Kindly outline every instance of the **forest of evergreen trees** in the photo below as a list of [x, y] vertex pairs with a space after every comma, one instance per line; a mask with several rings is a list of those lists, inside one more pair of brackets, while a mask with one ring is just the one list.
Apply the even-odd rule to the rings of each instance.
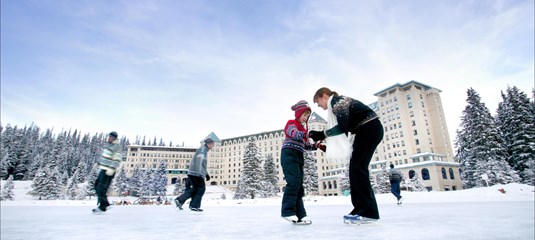
[[[78, 131], [63, 131], [56, 135], [50, 128], [43, 133], [37, 125], [21, 128], [7, 124], [5, 127], [0, 125], [1, 135], [1, 149], [0, 178], [5, 180], [9, 178], [15, 181], [24, 180], [29, 180], [33, 181], [31, 194], [41, 199], [82, 199], [95, 195], [93, 185], [97, 175], [97, 170], [95, 166], [96, 161], [100, 156], [102, 147], [107, 137], [107, 133], [99, 133], [92, 136], [88, 134], [83, 135]], [[145, 170], [135, 169], [135, 174], [129, 179], [121, 169], [114, 180], [112, 188], [119, 194], [129, 193], [135, 196], [164, 195], [167, 181], [165, 163], [160, 163], [158, 170]], [[152, 142], [145, 139], [136, 138], [134, 145], [166, 146], [161, 139], [158, 144], [155, 137]], [[119, 140], [123, 150], [126, 151], [126, 146], [131, 144], [127, 138], [123, 137]], [[85, 184], [83, 189], [77, 189], [81, 183]]]
[[[489, 110], [482, 101], [478, 93], [473, 88], [467, 89], [467, 105], [462, 113], [461, 120], [461, 125], [457, 132], [455, 143], [456, 154], [455, 158], [461, 165], [461, 177], [464, 188], [482, 187], [481, 186], [519, 182], [531, 185], [535, 184], [534, 179], [535, 169], [534, 165], [535, 157], [535, 103], [516, 87], [508, 87], [506, 91], [501, 93], [502, 100], [499, 104], [496, 115], [492, 116]], [[488, 179], [484, 181], [483, 174]], [[533, 90], [532, 95], [535, 95], [535, 90]]]
[[[468, 188], [517, 182], [534, 185], [535, 167], [535, 102], [516, 87], [508, 87], [506, 91], [501, 93], [502, 99], [493, 117], [474, 89], [467, 89], [467, 104], [461, 116], [461, 121], [455, 141], [455, 158], [461, 165], [461, 177], [464, 188]], [[53, 133], [52, 129], [42, 130], [34, 124], [22, 127], [8, 125], [0, 125], [0, 160], [0, 179], [13, 181], [28, 180], [33, 181], [32, 194], [40, 199], [55, 199], [62, 198], [79, 199], [94, 195], [92, 184], [96, 177], [94, 165], [101, 153], [101, 149], [106, 139], [105, 132], [92, 135], [82, 133], [77, 130], [62, 131], [58, 134]], [[252, 138], [244, 151], [244, 160], [242, 172], [235, 198], [272, 197], [278, 190], [276, 184], [277, 168], [271, 156], [262, 156], [256, 142]], [[158, 195], [165, 195], [165, 163], [162, 162], [157, 170], [143, 170], [136, 167], [132, 178], [128, 178], [123, 171], [119, 171], [113, 183], [113, 188], [117, 193], [137, 196]], [[310, 155], [306, 155], [306, 170], [305, 183], [308, 194], [318, 192], [316, 169], [316, 160]], [[133, 144], [139, 145], [166, 146], [162, 139], [149, 141], [137, 137]], [[127, 138], [123, 137], [119, 140], [125, 152], [130, 143]], [[85, 183], [84, 189], [78, 189], [79, 183]], [[486, 182], [482, 180], [483, 173], [489, 178]], [[341, 187], [347, 189], [347, 184], [342, 182]], [[381, 185], [374, 188], [382, 189]]]

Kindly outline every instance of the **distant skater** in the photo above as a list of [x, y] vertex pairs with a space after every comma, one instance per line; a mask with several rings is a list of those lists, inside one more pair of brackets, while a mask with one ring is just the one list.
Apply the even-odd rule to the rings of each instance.
[[[328, 115], [329, 121], [327, 126], [331, 127], [324, 131], [310, 131], [310, 137], [315, 141], [320, 141], [331, 137], [335, 138], [344, 134], [352, 133], [355, 134], [351, 156], [349, 162], [349, 171], [350, 191], [353, 208], [348, 214], [344, 216], [344, 221], [352, 222], [365, 221], [375, 221], [380, 218], [377, 204], [373, 190], [370, 182], [368, 167], [377, 145], [381, 142], [384, 133], [383, 127], [376, 114], [371, 108], [357, 100], [346, 96], [342, 96], [326, 87], [317, 90], [313, 98], [314, 102], [323, 109], [328, 111]], [[328, 142], [327, 146], [331, 149]]]
[[193, 158], [190, 163], [188, 173], [188, 181], [190, 185], [189, 188], [186, 182], [186, 188], [183, 194], [178, 197], [174, 200], [176, 205], [179, 210], [183, 210], [183, 204], [191, 197], [191, 201], [189, 207], [191, 211], [198, 212], [202, 212], [201, 205], [202, 198], [205, 192], [206, 188], [205, 179], [209, 182], [210, 177], [207, 171], [207, 155], [208, 151], [214, 147], [215, 143], [211, 138], [206, 138], [203, 142], [202, 146], [196, 150], [196, 152]]
[[400, 205], [402, 204], [402, 197], [400, 194], [401, 190], [400, 189], [400, 183], [403, 178], [402, 175], [401, 171], [397, 169], [395, 169], [393, 164], [390, 164], [389, 176], [389, 180], [391, 185], [391, 192], [397, 199], [397, 204]]

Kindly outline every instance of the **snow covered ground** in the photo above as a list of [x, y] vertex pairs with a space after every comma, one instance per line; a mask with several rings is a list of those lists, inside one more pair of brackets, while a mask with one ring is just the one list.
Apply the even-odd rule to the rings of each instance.
[[16, 182], [15, 201], [1, 202], [1, 239], [97, 239], [101, 238], [114, 239], [364, 239], [528, 239], [534, 239], [534, 187], [518, 184], [448, 192], [402, 192], [406, 203], [398, 207], [392, 194], [378, 194], [377, 198], [382, 219], [376, 223], [358, 226], [344, 224], [341, 217], [351, 210], [350, 197], [305, 197], [305, 205], [309, 215], [313, 220], [313, 224], [306, 226], [294, 226], [280, 218], [280, 198], [247, 200], [228, 200], [216, 199], [220, 194], [217, 188], [210, 187], [202, 206], [205, 212], [201, 214], [195, 214], [188, 211], [177, 211], [173, 205], [147, 206], [134, 205], [124, 206], [115, 206], [104, 215], [91, 215], [91, 209], [96, 205], [96, 200], [78, 201], [59, 200], [53, 201], [39, 201], [23, 194], [29, 190], [29, 183]]

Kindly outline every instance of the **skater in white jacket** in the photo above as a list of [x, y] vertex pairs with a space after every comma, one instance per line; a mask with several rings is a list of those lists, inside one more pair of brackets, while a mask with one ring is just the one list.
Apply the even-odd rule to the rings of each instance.
[[98, 199], [98, 207], [92, 210], [95, 213], [105, 212], [108, 208], [110, 204], [107, 198], [107, 193], [110, 185], [115, 175], [116, 170], [119, 166], [120, 162], [122, 159], [122, 149], [119, 143], [118, 136], [117, 132], [113, 131], [108, 134], [108, 138], [102, 151], [102, 154], [97, 163], [98, 167], [100, 171], [94, 185], [95, 189]]

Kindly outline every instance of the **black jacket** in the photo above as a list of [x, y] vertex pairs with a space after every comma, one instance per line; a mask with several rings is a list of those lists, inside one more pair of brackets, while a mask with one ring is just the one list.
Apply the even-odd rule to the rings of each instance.
[[354, 133], [357, 128], [363, 125], [369, 121], [377, 117], [376, 113], [369, 107], [361, 102], [355, 99], [349, 97], [343, 96], [333, 96], [331, 103], [332, 110], [336, 117], [338, 122], [338, 125], [326, 131], [326, 136], [333, 136], [341, 134], [350, 132]]

